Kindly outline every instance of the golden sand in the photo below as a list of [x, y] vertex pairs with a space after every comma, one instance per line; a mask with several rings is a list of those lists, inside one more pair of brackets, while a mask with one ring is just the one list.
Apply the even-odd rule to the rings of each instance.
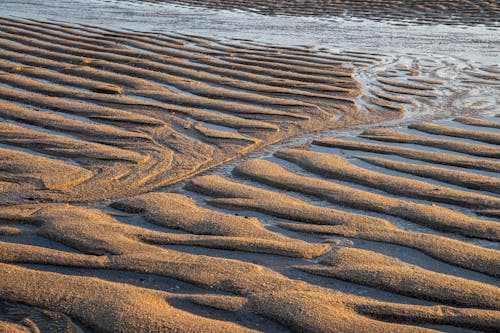
[[[496, 332], [500, 326], [500, 252], [496, 249], [500, 233], [498, 221], [500, 204], [498, 123], [491, 118], [461, 117], [449, 123], [416, 123], [405, 129], [369, 128], [357, 137], [321, 137], [298, 146], [274, 150], [273, 156], [255, 151], [290, 138], [322, 130], [400, 120], [414, 105], [432, 105], [444, 83], [409, 66], [396, 73], [381, 70], [375, 77], [376, 87], [365, 90], [356, 75], [361, 70], [384, 62], [383, 55], [352, 52], [321, 52], [305, 47], [286, 47], [184, 35], [116, 31], [104, 28], [0, 17], [0, 332], [17, 332], [435, 332], [459, 327], [477, 331]], [[209, 6], [244, 9], [250, 6], [266, 14], [293, 13], [327, 15], [347, 5], [330, 2], [325, 6], [293, 1], [286, 7], [280, 2], [215, 1]], [[479, 71], [463, 71], [467, 81], [492, 86], [500, 78], [495, 68], [484, 67]], [[458, 9], [452, 2], [442, 1], [409, 7], [412, 14], [449, 12]], [[347, 4], [362, 14], [369, 3], [373, 14], [391, 11], [400, 1]], [[474, 4], [466, 0], [461, 10], [463, 20], [475, 21], [477, 10], [491, 6], [487, 0]], [[240, 157], [231, 174], [220, 169], [213, 174], [200, 174]], [[261, 158], [241, 157], [252, 150]], [[180, 186], [165, 188], [186, 179]]]

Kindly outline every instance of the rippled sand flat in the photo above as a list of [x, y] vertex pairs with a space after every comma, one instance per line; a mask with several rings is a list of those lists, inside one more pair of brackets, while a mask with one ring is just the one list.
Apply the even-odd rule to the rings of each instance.
[[481, 24], [498, 26], [499, 22], [500, 9], [497, 2], [492, 0], [470, 1], [454, 1], [450, 0], [428, 1], [412, 1], [390, 0], [381, 1], [373, 0], [358, 1], [354, 0], [341, 1], [327, 0], [294, 0], [290, 1], [280, 0], [252, 0], [248, 1], [236, 0], [201, 1], [197, 0], [134, 0], [145, 2], [161, 2], [185, 4], [225, 10], [245, 10], [267, 15], [327, 16], [325, 17], [352, 16], [377, 20], [412, 20], [420, 23], [433, 24], [441, 23], [448, 24]]
[[[2, 16], [0, 24], [0, 332], [497, 332], [500, 327], [500, 196], [500, 111], [498, 107], [500, 72], [498, 66], [430, 56], [333, 50], [166, 32], [133, 31], [86, 24], [76, 24]], [[220, 1], [209, 4], [213, 8], [257, 10], [267, 14], [329, 15], [345, 6], [362, 18], [370, 3], [373, 17], [390, 20], [400, 1], [358, 2], [292, 3]], [[460, 8], [454, 2], [443, 1], [409, 7], [395, 18], [425, 14], [435, 22], [454, 23], [439, 16], [444, 11], [459, 10], [461, 22], [493, 24], [498, 14], [494, 1], [463, 2]]]

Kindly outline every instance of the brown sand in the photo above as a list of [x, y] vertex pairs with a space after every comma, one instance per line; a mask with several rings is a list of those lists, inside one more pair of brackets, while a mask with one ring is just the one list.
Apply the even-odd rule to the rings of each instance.
[[[415, 144], [439, 148], [482, 157], [487, 157], [496, 158], [500, 157], [500, 148], [464, 142], [457, 142], [449, 140], [429, 138], [416, 135], [403, 134], [392, 130], [380, 129], [371, 129], [363, 132], [360, 137], [373, 140], [389, 142], [393, 142]], [[449, 135], [445, 130], [437, 131], [432, 134], [444, 134]]]
[[236, 174], [267, 184], [286, 189], [313, 195], [327, 200], [333, 203], [355, 208], [382, 213], [406, 219], [439, 230], [458, 233], [465, 236], [496, 240], [500, 240], [500, 226], [494, 221], [483, 220], [471, 217], [440, 206], [414, 203], [365, 191], [323, 180], [297, 175], [276, 164], [262, 160], [252, 160], [241, 164], [235, 169]]
[[[225, 162], [255, 148], [295, 135], [324, 128], [379, 121], [400, 115], [386, 115], [377, 110], [368, 116], [359, 111], [354, 99], [361, 94], [360, 84], [352, 77], [356, 67], [374, 63], [380, 59], [361, 55], [319, 54], [299, 48], [281, 49], [268, 46], [234, 44], [194, 37], [125, 32], [0, 17], [0, 76], [3, 84], [0, 88], [0, 116], [13, 123], [3, 125], [0, 143], [26, 148], [56, 158], [71, 159], [96, 175], [92, 178], [57, 191], [31, 191], [31, 197], [61, 201], [93, 201], [142, 193], [177, 181]], [[354, 69], [347, 69], [344, 64], [354, 65]]]
[[210, 204], [236, 210], [252, 210], [264, 213], [269, 215], [301, 222], [303, 224], [287, 223], [280, 223], [282, 227], [295, 230], [309, 232], [327, 233], [403, 245], [417, 249], [431, 256], [440, 260], [495, 276], [500, 276], [498, 251], [472, 245], [445, 237], [401, 230], [386, 220], [366, 215], [347, 212], [313, 205], [288, 195], [232, 182], [218, 176], [206, 176], [193, 179], [188, 188], [217, 198], [207, 200]]
[[359, 159], [372, 164], [386, 168], [419, 176], [446, 182], [447, 183], [458, 185], [467, 188], [480, 190], [500, 194], [500, 180], [497, 178], [480, 175], [471, 172], [450, 170], [445, 168], [392, 161], [387, 159], [372, 157], [358, 156]]
[[423, 132], [434, 134], [438, 134], [456, 137], [469, 139], [493, 144], [498, 145], [500, 144], [500, 134], [496, 133], [486, 132], [471, 130], [452, 128], [436, 124], [428, 123], [420, 123], [418, 124], [410, 125], [409, 128], [416, 129]]
[[333, 138], [328, 138], [324, 139], [317, 139], [312, 142], [318, 145], [353, 150], [357, 150], [390, 155], [396, 155], [411, 159], [439, 164], [463, 167], [464, 168], [470, 168], [495, 172], [500, 172], [500, 162], [489, 160], [481, 160], [444, 153], [439, 153], [402, 147], [398, 147], [371, 143], [360, 142], [356, 142]]
[[[413, 180], [401, 177], [392, 176], [367, 170], [356, 166], [337, 156], [330, 154], [326, 154], [294, 149], [290, 149], [277, 152], [276, 156], [295, 163], [303, 168], [328, 178], [333, 178], [375, 188], [391, 193], [408, 197], [418, 198], [437, 202], [441, 202], [473, 207], [496, 208], [500, 206], [500, 199], [494, 197], [462, 191], [421, 181]], [[490, 183], [489, 186], [495, 185]]]
[[468, 307], [488, 308], [498, 310], [500, 306], [500, 288], [493, 286], [430, 271], [403, 263], [398, 260], [369, 251], [350, 248], [341, 248], [333, 254], [322, 259], [320, 263], [324, 265], [298, 267], [301, 269], [314, 274], [329, 276], [366, 285], [420, 298], [434, 300], [442, 303], [456, 304]]
[[[4, 209], [2, 216], [18, 216], [26, 223], [34, 223], [40, 226], [37, 233], [89, 253], [109, 253], [114, 255], [84, 255], [46, 249], [41, 252], [31, 250], [29, 246], [13, 244], [1, 252], [4, 262], [40, 262], [81, 267], [103, 268], [144, 272], [172, 277], [218, 290], [225, 290], [247, 297], [251, 311], [273, 318], [293, 328], [311, 332], [361, 331], [388, 332], [404, 331], [413, 332], [425, 332], [422, 328], [380, 322], [356, 314], [356, 307], [363, 307], [365, 312], [380, 311], [393, 305], [375, 302], [359, 297], [354, 297], [316, 287], [303, 282], [291, 280], [262, 267], [233, 260], [179, 253], [143, 243], [132, 236], [134, 228], [120, 223], [103, 213], [96, 210], [72, 206], [50, 205], [31, 205]], [[211, 330], [246, 331], [230, 323], [214, 322], [168, 306], [169, 294], [80, 276], [71, 276], [26, 269], [1, 263], [0, 272], [4, 283], [0, 293], [1, 298], [66, 313], [100, 331], [125, 331], [142, 327], [149, 331], [161, 331], [167, 329], [182, 331]], [[437, 314], [432, 307], [414, 306], [416, 310], [426, 313], [432, 322], [443, 321], [457, 324], [464, 322], [473, 327], [490, 327], [496, 323], [490, 312], [470, 309], [455, 309], [453, 317], [443, 313]], [[339, 320], [333, 326], [330, 320], [333, 316]], [[79, 295], [78, 299], [65, 297], [69, 294]]]
[[[366, 143], [328, 138], [314, 141], [322, 145], [387, 154], [385, 158], [365, 157], [361, 167], [338, 155], [284, 148], [275, 154], [297, 169], [304, 168], [317, 174], [304, 176], [267, 161], [251, 159], [239, 164], [234, 175], [267, 184], [265, 189], [215, 175], [193, 178], [180, 194], [167, 192], [163, 186], [186, 179], [258, 148], [313, 131], [400, 119], [410, 106], [430, 102], [442, 84], [408, 65], [398, 71], [403, 74], [378, 73], [379, 90], [363, 90], [355, 75], [357, 70], [384, 62], [384, 55], [349, 52], [320, 52], [304, 47], [286, 47], [175, 34], [142, 33], [0, 17], [0, 314], [0, 332], [14, 332], [436, 332], [443, 325], [495, 332], [500, 325], [498, 288], [493, 286], [500, 275], [499, 251], [495, 249], [499, 234], [496, 221], [479, 218], [476, 213], [498, 218], [498, 182], [490, 173], [499, 171], [497, 134], [426, 123], [414, 128], [440, 135], [439, 141], [425, 134], [408, 136], [397, 131], [369, 130], [364, 133]], [[362, 16], [365, 4], [317, 4], [290, 2], [285, 12], [316, 15], [351, 6]], [[407, 5], [411, 13], [398, 11], [400, 17], [425, 12], [436, 21], [450, 22], [436, 13], [458, 9], [443, 0], [436, 5]], [[221, 1], [210, 4], [230, 8], [260, 7], [260, 11], [272, 15], [285, 7], [276, 0], [261, 8], [259, 2]], [[498, 79], [494, 67], [464, 73], [464, 79], [491, 85]], [[488, 2], [462, 5], [460, 19], [472, 19]], [[499, 127], [494, 121], [474, 118], [456, 120], [482, 129]], [[421, 252], [422, 268], [397, 257], [410, 249]], [[358, 248], [360, 244], [376, 244], [375, 249], [398, 246], [389, 256]], [[381, 9], [390, 13], [395, 2], [370, 3], [374, 18]], [[375, 140], [419, 144], [413, 149], [371, 143]], [[391, 160], [391, 154], [428, 162], [424, 166]], [[490, 171], [486, 176], [447, 165]], [[401, 172], [396, 176], [373, 169], [372, 165]], [[336, 290], [338, 279], [347, 281], [345, 291]], [[428, 152], [426, 146], [446, 149], [446, 153]], [[404, 173], [418, 175], [420, 180], [404, 177]], [[418, 299], [428, 300], [428, 305], [415, 305]], [[458, 152], [480, 157], [463, 157]], [[280, 187], [294, 193], [280, 193]], [[438, 186], [425, 178], [440, 181]]]

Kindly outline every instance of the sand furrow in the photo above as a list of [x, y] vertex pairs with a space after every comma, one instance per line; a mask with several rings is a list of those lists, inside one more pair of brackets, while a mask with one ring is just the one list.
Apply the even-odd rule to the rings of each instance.
[[[382, 2], [373, 0], [361, 2], [357, 1], [314, 1], [310, 0], [304, 1], [295, 0], [291, 1], [275, 0], [270, 1], [260, 0], [245, 1], [233, 0], [216, 1], [208, 3], [198, 0], [160, 0], [169, 3], [190, 5], [215, 9], [234, 10], [244, 10], [258, 13], [262, 15], [281, 15], [304, 16], [335, 17], [356, 17], [381, 21], [385, 20], [398, 22], [405, 21], [420, 24], [485, 24], [497, 27], [499, 14], [498, 5], [495, 1], [484, 0], [480, 1], [463, 1], [459, 3], [445, 0], [419, 3], [406, 3], [396, 0], [391, 0]], [[142, 2], [150, 2], [153, 0], [136, 0]]]
[[250, 210], [281, 218], [302, 222], [301, 224], [289, 223], [279, 223], [282, 227], [305, 232], [313, 232], [340, 235], [396, 244], [414, 248], [442, 261], [495, 276], [500, 274], [498, 267], [498, 251], [488, 249], [436, 235], [402, 230], [384, 219], [362, 214], [358, 214], [314, 205], [291, 196], [233, 182], [223, 178], [214, 176], [205, 176], [193, 179], [187, 188], [216, 198], [206, 199], [209, 204], [218, 207], [235, 210]]
[[337, 179], [379, 189], [393, 194], [416, 198], [423, 199], [435, 202], [441, 202], [472, 207], [472, 208], [489, 207], [493, 208], [500, 206], [500, 199], [492, 197], [459, 190], [415, 180], [378, 173], [362, 168], [358, 167], [339, 157], [331, 154], [327, 154], [295, 149], [281, 150], [275, 154], [278, 157], [292, 162], [307, 170], [311, 171], [324, 177]]
[[500, 181], [498, 178], [485, 176], [469, 172], [452, 170], [444, 168], [425, 165], [407, 163], [394, 161], [387, 159], [364, 156], [358, 156], [357, 158], [363, 161], [385, 168], [410, 174], [456, 185], [467, 188], [480, 190], [498, 194], [500, 194]]
[[455, 128], [450, 127], [436, 124], [428, 123], [421, 123], [417, 124], [409, 125], [409, 128], [418, 130], [424, 132], [433, 134], [444, 135], [462, 138], [498, 145], [500, 144], [500, 134], [496, 133], [486, 132], [475, 130], [470, 130]]
[[[27, 125], [30, 129], [78, 140], [91, 146], [105, 144], [109, 153], [97, 155], [80, 149], [74, 151], [51, 147], [47, 141], [37, 150], [90, 162], [90, 158], [99, 158], [107, 163], [98, 162], [99, 169], [92, 179], [64, 192], [40, 192], [35, 195], [59, 200], [73, 196], [72, 200], [96, 200], [102, 198], [141, 192], [180, 180], [193, 174], [225, 162], [250, 150], [301, 133], [347, 124], [381, 120], [388, 117], [378, 112], [367, 117], [358, 111], [354, 98], [360, 93], [359, 84], [352, 75], [357, 65], [373, 63], [381, 59], [335, 54], [321, 54], [296, 48], [275, 48], [270, 45], [233, 44], [215, 39], [192, 36], [125, 32], [104, 28], [8, 18], [0, 18], [2, 25], [0, 32], [0, 97], [3, 101], [1, 115], [17, 126]], [[119, 162], [119, 148], [135, 156], [148, 157], [132, 160], [143, 164], [128, 168]], [[254, 56], [252, 63], [232, 62], [246, 56]], [[268, 67], [270, 56], [278, 59], [277, 68]], [[23, 146], [19, 138], [15, 141], [4, 139], [5, 144]], [[345, 69], [339, 62], [352, 62], [353, 68]], [[334, 121], [338, 115], [343, 115], [338, 125]], [[110, 156], [115, 148], [117, 156]]]
[[492, 146], [442, 139], [436, 139], [423, 136], [407, 134], [385, 129], [370, 129], [363, 132], [360, 137], [372, 140], [401, 143], [414, 144], [433, 147], [445, 150], [449, 150], [471, 155], [483, 157], [497, 158], [500, 157], [500, 148]]
[[471, 217], [440, 206], [416, 203], [372, 193], [320, 179], [316, 179], [296, 174], [276, 164], [262, 160], [253, 160], [240, 164], [235, 170], [236, 174], [267, 184], [286, 189], [308, 194], [322, 198], [336, 204], [371, 211], [382, 213], [398, 217], [439, 230], [457, 233], [465, 236], [496, 240], [500, 239], [500, 226], [494, 221], [483, 220]]
[[299, 269], [315, 274], [323, 275], [383, 289], [424, 299], [431, 299], [446, 304], [455, 304], [470, 307], [486, 308], [499, 310], [500, 302], [500, 288], [490, 285], [437, 273], [409, 265], [393, 258], [381, 255], [375, 252], [345, 247], [320, 260], [322, 265], [308, 266], [300, 266]]
[[313, 141], [313, 144], [322, 146], [339, 148], [343, 149], [364, 151], [382, 154], [395, 155], [415, 160], [419, 160], [432, 163], [476, 169], [494, 172], [500, 171], [500, 161], [481, 160], [444, 153], [439, 153], [416, 149], [376, 144], [365, 142], [352, 141], [333, 138], [327, 138], [325, 139], [317, 139]]
[[[113, 253], [100, 262], [98, 257], [89, 261], [82, 261], [79, 256], [71, 256], [55, 251], [47, 251], [54, 261], [69, 260], [69, 264], [92, 267], [101, 266], [111, 269], [135, 271], [172, 277], [207, 288], [228, 291], [247, 298], [250, 311], [278, 321], [292, 329], [308, 332], [368, 331], [375, 332], [424, 332], [429, 330], [413, 326], [380, 322], [357, 314], [355, 309], [361, 308], [363, 312], [384, 312], [395, 305], [388, 303], [376, 302], [360, 297], [355, 297], [311, 285], [301, 281], [295, 281], [260, 266], [227, 259], [178, 253], [142, 243], [132, 236], [137, 228], [119, 223], [104, 213], [93, 209], [63, 205], [32, 205], [23, 207], [21, 212], [15, 208], [2, 210], [2, 215], [19, 214], [26, 221], [39, 225], [39, 234], [90, 253]], [[1, 264], [4, 285], [0, 289], [0, 298], [11, 301], [20, 301], [26, 304], [66, 313], [91, 327], [104, 331], [124, 331], [139, 326], [153, 332], [167, 329], [192, 331], [201, 328], [209, 331], [218, 327], [218, 332], [225, 327], [230, 331], [246, 331], [243, 327], [232, 324], [199, 319], [196, 315], [171, 307], [169, 301], [171, 294], [93, 278], [37, 271], [5, 264]], [[492, 327], [496, 322], [490, 318], [495, 313], [482, 310], [447, 308], [453, 316], [445, 312], [438, 314], [432, 307], [412, 306], [432, 322], [444, 321], [452, 325], [463, 325], [471, 327]], [[35, 259], [24, 253], [29, 247], [16, 247], [9, 260], [33, 261]], [[177, 318], [167, 326], [164, 318], [161, 314], [170, 313]], [[295, 309], [299, 305], [315, 315], [311, 316]], [[82, 295], [77, 301], [64, 295]], [[57, 283], [59, 290], [50, 289], [50, 283]], [[339, 319], [334, 326], [330, 325], [332, 316]], [[21, 275], [29, 282], [18, 283]], [[355, 317], [357, 322], [354, 326], [349, 318]], [[318, 306], [322, 308], [322, 312], [314, 311]], [[104, 321], [102, 316], [113, 319]]]
[[454, 119], [454, 120], [462, 123], [468, 125], [478, 126], [496, 128], [500, 128], [500, 123], [498, 122], [491, 121], [485, 120], [469, 117], [461, 117]]

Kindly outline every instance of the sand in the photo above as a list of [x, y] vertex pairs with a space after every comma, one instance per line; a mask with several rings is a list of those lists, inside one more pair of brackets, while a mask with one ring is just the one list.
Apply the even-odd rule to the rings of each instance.
[[343, 248], [320, 260], [323, 265], [313, 266], [303, 266], [299, 268], [311, 273], [328, 276], [371, 286], [420, 298], [435, 300], [441, 303], [448, 303], [471, 307], [499, 309], [500, 289], [492, 286], [429, 271], [403, 263], [395, 259], [369, 251], [349, 248]]
[[[147, 237], [147, 231], [120, 223], [104, 213], [93, 209], [54, 204], [45, 206], [29, 205], [4, 209], [1, 217], [18, 216], [26, 223], [38, 225], [37, 234], [94, 255], [84, 255], [49, 249], [34, 250], [31, 246], [3, 243], [2, 261], [12, 263], [41, 263], [65, 266], [127, 270], [167, 276], [197, 284], [210, 289], [223, 290], [247, 297], [251, 311], [268, 316], [288, 325], [314, 332], [352, 331], [358, 329], [380, 331], [389, 330], [426, 331], [422, 329], [385, 324], [356, 315], [355, 308], [364, 303], [368, 308], [377, 307], [378, 303], [362, 298], [353, 298], [338, 292], [330, 291], [301, 282], [290, 280], [272, 271], [256, 265], [220, 258], [187, 254], [169, 250], [146, 244], [137, 239]], [[16, 301], [58, 312], [67, 313], [91, 327], [101, 331], [149, 330], [154, 331], [170, 330], [195, 331], [202, 328], [208, 330], [247, 330], [229, 324], [196, 319], [187, 313], [175, 313], [175, 309], [168, 305], [169, 294], [163, 292], [146, 290], [121, 284], [106, 282], [99, 279], [65, 275], [33, 270], [2, 264], [3, 285], [1, 294], [7, 301]], [[465, 316], [474, 314], [477, 318], [467, 325], [495, 325], [487, 311], [456, 309]], [[327, 318], [333, 315], [347, 318], [332, 326]], [[438, 316], [439, 320], [461, 321], [460, 316], [454, 319], [445, 314]], [[433, 314], [432, 308], [415, 306], [421, 311]], [[326, 307], [326, 313], [319, 313], [314, 310], [318, 306]], [[313, 311], [297, 312], [297, 306]], [[305, 303], [303, 296], [315, 296]], [[476, 323], [480, 318], [485, 321], [480, 324]], [[166, 318], [179, 318], [176, 322]], [[57, 289], [51, 288], [52, 284], [58, 285]], [[21, 284], [18, 276], [24, 276]], [[165, 318], [164, 313], [172, 313]], [[107, 317], [115, 318], [110, 322]], [[79, 295], [74, 298], [67, 295]], [[357, 322], [351, 321], [357, 316]], [[294, 292], [290, 293], [290, 286]]]
[[499, 275], [498, 264], [498, 251], [471, 245], [465, 242], [460, 242], [446, 237], [442, 237], [427, 233], [420, 233], [403, 230], [392, 224], [387, 220], [362, 214], [357, 214], [319, 206], [308, 203], [291, 196], [264, 190], [238, 183], [231, 182], [223, 178], [214, 176], [195, 178], [189, 186], [190, 189], [216, 197], [205, 201], [214, 206], [237, 210], [253, 210], [273, 216], [301, 222], [301, 224], [282, 222], [280, 226], [288, 229], [318, 233], [333, 234], [398, 244], [418, 249], [440, 260], [495, 276]]
[[[395, 61], [389, 55], [266, 44], [247, 40], [229, 40], [175, 33], [144, 32], [0, 16], [0, 332], [300, 332], [453, 332], [457, 330], [497, 332], [500, 324], [499, 180], [499, 121], [470, 101], [469, 113], [437, 110], [438, 106], [465, 103], [471, 92], [453, 93], [443, 69]], [[495, 25], [497, 14], [491, 1], [457, 3], [448, 1], [402, 6], [400, 1], [333, 2], [283, 1], [255, 1], [168, 1], [212, 8], [253, 10], [265, 15], [342, 16], [347, 7], [358, 16], [385, 20], [421, 18], [421, 22]], [[492, 91], [499, 80], [497, 67], [472, 66], [460, 70], [460, 89], [471, 85], [484, 92]], [[443, 122], [433, 118], [457, 118]]]
[[[335, 126], [376, 121], [385, 118], [378, 114], [368, 118], [358, 111], [354, 100], [360, 94], [359, 85], [353, 77], [354, 68], [345, 68], [344, 61], [359, 66], [377, 61], [360, 56], [320, 55], [299, 48], [284, 50], [267, 47], [233, 45], [191, 37], [129, 33], [6, 18], [1, 18], [0, 47], [2, 78], [0, 116], [13, 124], [5, 124], [11, 131], [24, 132], [24, 142], [31, 142], [38, 136], [36, 149], [49, 157], [70, 158], [81, 164], [99, 170], [94, 177], [78, 185], [56, 192], [34, 192], [29, 194], [38, 198], [63, 201], [93, 201], [141, 193], [173, 182], [222, 163], [250, 150], [291, 136], [332, 126], [332, 119], [342, 118]], [[17, 136], [1, 140], [6, 144], [27, 147]], [[246, 57], [252, 57], [251, 64], [237, 62]], [[26, 129], [14, 127], [24, 123], [33, 126]], [[275, 68], [267, 67], [271, 56]]]
[[373, 193], [334, 183], [309, 177], [298, 175], [276, 164], [262, 160], [252, 160], [239, 165], [234, 171], [239, 175], [276, 187], [312, 195], [343, 206], [377, 212], [409, 220], [419, 224], [425, 225], [431, 228], [448, 232], [454, 232], [466, 236], [494, 240], [500, 240], [500, 226], [494, 221], [488, 221], [471, 217], [437, 205], [428, 205], [410, 202], [400, 199]]
[[[363, 168], [358, 167], [347, 161], [334, 155], [300, 150], [289, 149], [276, 152], [276, 156], [294, 163], [305, 169], [313, 172], [327, 178], [332, 178], [382, 190], [386, 192], [407, 197], [419, 198], [437, 202], [441, 202], [474, 207], [497, 208], [500, 204], [500, 200], [492, 196], [487, 196], [470, 192], [457, 190], [447, 187], [416, 180], [369, 171]], [[493, 184], [488, 184], [491, 188]]]

